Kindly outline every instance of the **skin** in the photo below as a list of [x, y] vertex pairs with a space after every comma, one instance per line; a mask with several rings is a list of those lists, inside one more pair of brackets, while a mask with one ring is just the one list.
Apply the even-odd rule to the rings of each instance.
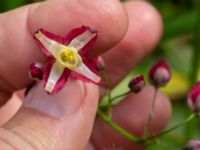
[[[83, 83], [84, 97], [76, 111], [64, 116], [64, 119], [56, 119], [42, 113], [38, 110], [22, 106], [19, 111], [15, 114], [22, 102], [22, 96], [15, 95], [10, 99], [13, 93], [17, 90], [23, 89], [32, 82], [29, 78], [28, 73], [28, 67], [34, 60], [44, 60], [44, 57], [34, 42], [32, 35], [37, 29], [42, 28], [59, 35], [64, 35], [72, 28], [86, 24], [95, 28], [99, 32], [99, 37], [91, 55], [103, 54], [107, 67], [108, 74], [111, 78], [111, 84], [114, 88], [131, 69], [137, 65], [143, 58], [149, 54], [159, 41], [162, 33], [162, 21], [160, 16], [156, 10], [149, 4], [143, 1], [132, 1], [122, 4], [115, 0], [103, 1], [99, 0], [95, 1], [85, 0], [50, 0], [45, 2], [33, 4], [5, 13], [0, 15], [0, 65], [0, 100], [1, 107], [0, 112], [0, 123], [2, 126], [0, 129], [0, 150], [29, 149], [34, 149], [63, 150], [67, 149], [76, 150], [82, 149], [93, 150], [111, 149], [140, 150], [144, 149], [144, 145], [135, 145], [117, 134], [97, 117], [95, 117], [99, 96], [98, 88], [96, 85]], [[148, 86], [139, 95], [130, 94], [118, 105], [113, 109], [113, 120], [131, 132], [139, 136], [142, 135], [151, 105], [151, 98], [153, 94], [153, 88]], [[163, 130], [170, 118], [171, 110], [170, 104], [168, 98], [160, 92], [157, 97], [157, 102], [151, 130], [152, 134], [158, 133]], [[61, 93], [56, 99], [61, 99], [67, 95]], [[44, 97], [40, 97], [41, 101]], [[102, 91], [100, 96], [103, 96]]]

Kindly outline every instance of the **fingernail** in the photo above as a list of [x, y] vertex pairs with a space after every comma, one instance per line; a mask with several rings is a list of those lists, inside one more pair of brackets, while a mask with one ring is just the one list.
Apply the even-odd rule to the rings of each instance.
[[61, 91], [54, 95], [49, 95], [45, 92], [43, 87], [42, 82], [39, 83], [35, 86], [32, 89], [28, 94], [26, 98], [25, 97], [24, 107], [27, 107], [35, 109], [52, 117], [60, 119], [74, 112], [80, 107], [84, 97], [84, 86], [82, 82], [81, 81], [69, 79], [67, 82], [67, 83], [63, 89]]

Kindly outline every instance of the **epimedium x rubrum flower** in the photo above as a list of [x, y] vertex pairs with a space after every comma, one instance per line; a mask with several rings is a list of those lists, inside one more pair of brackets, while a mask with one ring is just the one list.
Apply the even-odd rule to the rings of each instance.
[[101, 82], [101, 78], [98, 73], [98, 67], [97, 69], [98, 61], [99, 57], [89, 58], [88, 55], [97, 38], [97, 31], [89, 27], [83, 26], [79, 28], [76, 28], [71, 31], [64, 37], [60, 37], [42, 29], [38, 30], [34, 36], [35, 40], [44, 54], [47, 58], [46, 64], [42, 65], [40, 63], [34, 62], [30, 67], [30, 73], [33, 78], [43, 79], [44, 88], [49, 94], [53, 94], [57, 92], [62, 89], [66, 82], [69, 76], [74, 79], [79, 79], [88, 82], [99, 83]]

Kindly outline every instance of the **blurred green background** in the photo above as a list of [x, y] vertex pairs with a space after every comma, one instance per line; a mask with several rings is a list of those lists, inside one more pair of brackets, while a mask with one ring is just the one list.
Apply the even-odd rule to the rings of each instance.
[[21, 6], [27, 4], [39, 1], [42, 1], [40, 0], [0, 0], [0, 12], [2, 12], [10, 10]]
[[[189, 115], [190, 112], [186, 104], [186, 100], [187, 92], [196, 81], [199, 75], [200, 43], [200, 0], [149, 0], [159, 11], [163, 17], [164, 25], [164, 33], [160, 43], [152, 55], [144, 60], [138, 67], [134, 69], [120, 85], [113, 91], [113, 95], [122, 93], [127, 90], [127, 84], [133, 75], [142, 72], [146, 75], [150, 66], [159, 58], [164, 58], [168, 60], [171, 66], [173, 74], [172, 79], [167, 87], [162, 90], [171, 98], [173, 106], [173, 113], [171, 123], [170, 121], [169, 126], [171, 126], [178, 123]], [[194, 120], [192, 123], [165, 136], [160, 139], [160, 144], [150, 144], [148, 150], [157, 150], [166, 149], [177, 150], [181, 149], [187, 140], [191, 138], [200, 138], [200, 134], [198, 127], [200, 122], [198, 120]], [[38, 1], [39, 0], [0, 0], [0, 12], [4, 12], [21, 6], [27, 4]]]

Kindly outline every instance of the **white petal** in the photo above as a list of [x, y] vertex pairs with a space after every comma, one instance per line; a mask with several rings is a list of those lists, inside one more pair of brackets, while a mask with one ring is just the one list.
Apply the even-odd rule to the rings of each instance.
[[52, 67], [45, 87], [45, 90], [49, 92], [50, 93], [52, 92], [57, 82], [61, 76], [65, 68], [65, 67], [60, 64], [59, 62], [55, 62]]
[[47, 37], [41, 32], [39, 30], [39, 32], [35, 34], [35, 36], [42, 44], [47, 50], [47, 51], [53, 55], [54, 56], [61, 50], [65, 49], [65, 46]]
[[73, 39], [68, 46], [69, 47], [78, 51], [84, 47], [90, 40], [96, 36], [96, 33], [93, 33], [89, 31], [85, 31], [85, 32]]
[[101, 78], [90, 70], [84, 63], [80, 63], [75, 69], [75, 71], [86, 77], [91, 80], [95, 82], [96, 83], [100, 82]]

